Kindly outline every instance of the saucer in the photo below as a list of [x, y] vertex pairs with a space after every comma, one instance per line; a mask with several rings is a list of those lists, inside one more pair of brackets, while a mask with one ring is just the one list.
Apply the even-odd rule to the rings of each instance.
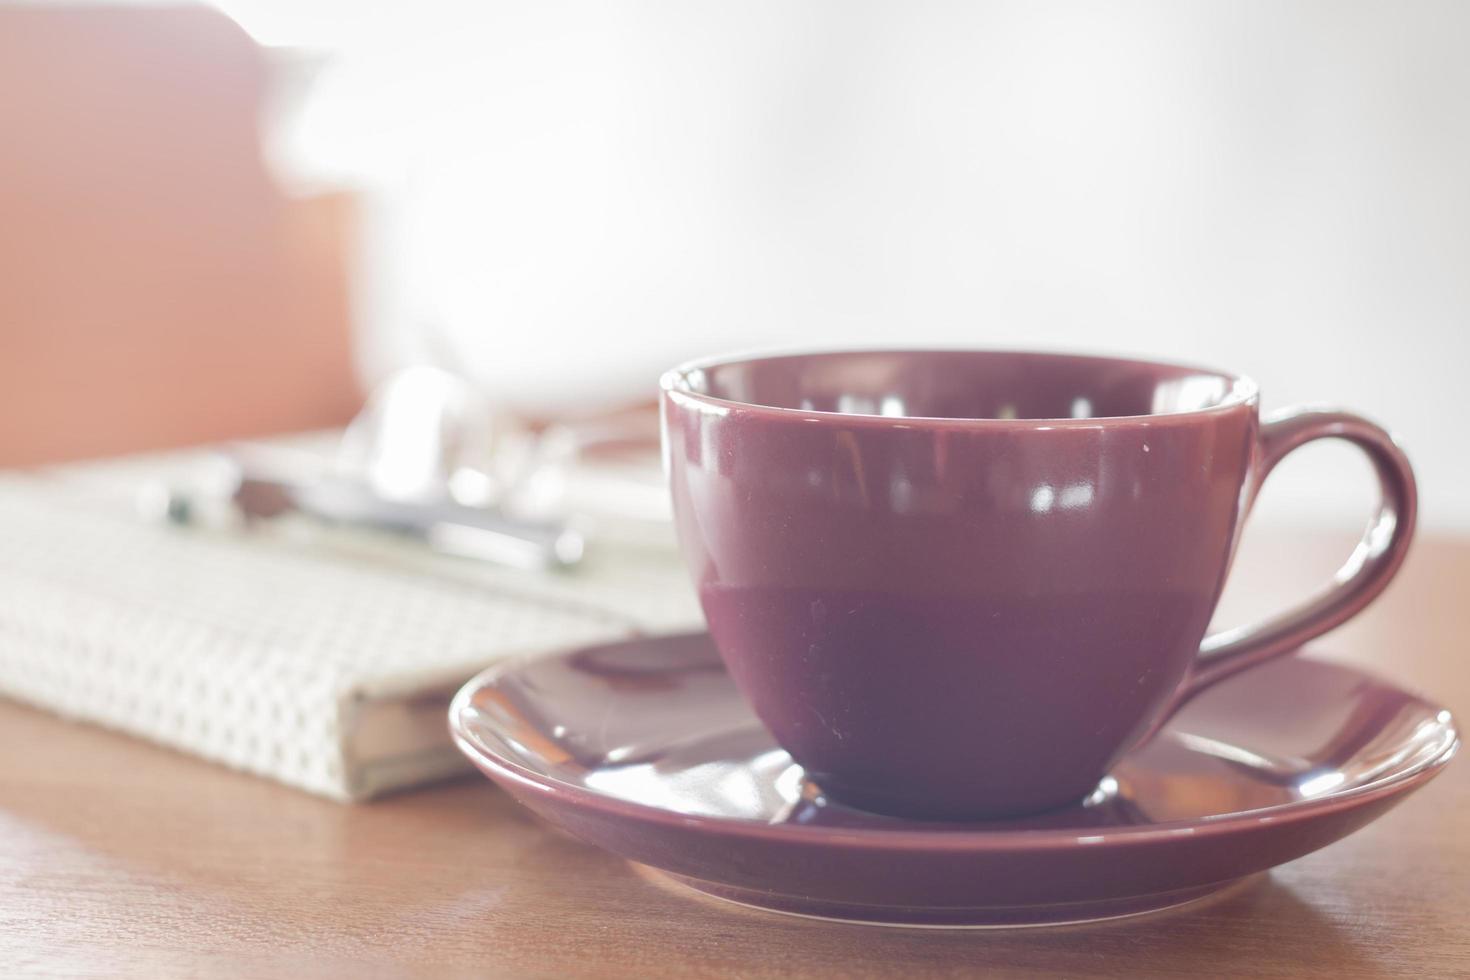
[[867, 813], [825, 798], [760, 725], [736, 689], [706, 634], [699, 633], [597, 646], [489, 669], [462, 688], [450, 709], [450, 729], [460, 749], [487, 775], [529, 808], [580, 838], [714, 896], [770, 910], [852, 921], [929, 926], [1007, 926], [1057, 924], [1141, 913], [1190, 902], [1332, 843], [1375, 819], [1435, 775], [1455, 753], [1457, 733], [1449, 711], [1354, 668], [1298, 656], [1284, 658], [1223, 681], [1185, 706], [1152, 741], [1127, 756], [1089, 799], [1070, 808], [1019, 819], [978, 823], [928, 822]]

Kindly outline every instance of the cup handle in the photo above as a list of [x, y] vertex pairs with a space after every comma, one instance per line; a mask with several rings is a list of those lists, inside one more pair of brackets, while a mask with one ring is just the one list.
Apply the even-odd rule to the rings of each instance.
[[1248, 499], [1252, 502], [1272, 469], [1289, 453], [1312, 440], [1334, 438], [1346, 440], [1363, 451], [1375, 467], [1381, 490], [1381, 503], [1357, 547], [1326, 588], [1300, 605], [1260, 622], [1213, 633], [1203, 640], [1198, 658], [1167, 713], [1220, 680], [1291, 651], [1348, 620], [1368, 604], [1384, 589], [1406, 557], [1416, 521], [1417, 495], [1414, 473], [1406, 456], [1387, 430], [1355, 414], [1332, 410], [1292, 409], [1277, 414], [1262, 423], [1259, 435], [1260, 459]]

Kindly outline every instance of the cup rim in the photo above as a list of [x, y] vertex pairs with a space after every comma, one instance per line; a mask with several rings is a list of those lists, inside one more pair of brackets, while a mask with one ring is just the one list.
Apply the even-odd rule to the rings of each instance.
[[[726, 416], [732, 411], [779, 420], [801, 420], [899, 428], [964, 428], [1045, 430], [1111, 427], [1130, 425], [1181, 424], [1259, 404], [1259, 385], [1249, 376], [1198, 365], [1147, 358], [1066, 351], [1045, 351], [1025, 348], [879, 347], [805, 348], [767, 348], [690, 359], [662, 373], [659, 390], [677, 404]], [[688, 380], [691, 374], [719, 367], [798, 357], [859, 355], [864, 354], [897, 355], [1021, 355], [1051, 360], [1089, 361], [1099, 365], [1129, 365], [1215, 376], [1230, 382], [1228, 394], [1217, 404], [1175, 412], [1076, 418], [1023, 418], [1011, 419], [963, 417], [897, 416], [791, 408], [730, 399], [694, 390]]]

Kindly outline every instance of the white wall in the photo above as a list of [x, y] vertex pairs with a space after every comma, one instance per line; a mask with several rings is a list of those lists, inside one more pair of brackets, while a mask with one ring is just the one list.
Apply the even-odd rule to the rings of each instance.
[[[513, 405], [590, 404], [648, 388], [660, 367], [686, 356], [762, 344], [966, 344], [1119, 351], [1239, 369], [1262, 382], [1267, 408], [1303, 401], [1333, 401], [1379, 418], [1401, 434], [1419, 468], [1427, 525], [1470, 529], [1470, 465], [1460, 391], [1470, 349], [1470, 2], [787, 2], [759, 3], [491, 4], [470, 18], [449, 12], [360, 34], [286, 148], [298, 165], [368, 167], [391, 181], [367, 320], [375, 370], [405, 355], [404, 323], [435, 323], [457, 359]], [[1365, 466], [1327, 449], [1284, 468], [1262, 505], [1275, 519], [1355, 523], [1372, 500]]]

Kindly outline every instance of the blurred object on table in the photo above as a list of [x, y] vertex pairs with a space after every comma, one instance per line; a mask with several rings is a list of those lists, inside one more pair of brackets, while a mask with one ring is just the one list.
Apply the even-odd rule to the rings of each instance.
[[[432, 502], [448, 498], [463, 506], [494, 506], [518, 517], [539, 518], [562, 515], [566, 482], [559, 474], [563, 468], [592, 460], [599, 467], [622, 464], [624, 477], [658, 468], [658, 415], [655, 403], [629, 405], [586, 417], [555, 421], [517, 417], [499, 407], [490, 393], [453, 371], [421, 364], [396, 370], [373, 390], [365, 406], [348, 427], [336, 458], [338, 471], [365, 479], [383, 498]], [[609, 486], [609, 500], [584, 499], [586, 507], [668, 522], [667, 494], [659, 474], [656, 501], [630, 499], [627, 486]]]
[[[462, 505], [448, 498], [432, 500], [402, 500], [384, 496], [361, 477], [337, 474], [315, 461], [301, 461], [296, 454], [283, 454], [250, 445], [221, 456], [232, 471], [228, 501], [238, 513], [221, 523], [249, 530], [258, 530], [263, 522], [301, 516], [335, 528], [350, 528], [377, 534], [394, 534], [447, 556], [469, 558], [533, 572], [572, 570], [585, 555], [585, 537], [561, 520], [534, 521], [512, 517], [495, 507]], [[199, 526], [201, 516], [219, 509], [217, 503], [168, 488], [163, 515], [179, 526]], [[159, 514], [156, 503], [144, 513]]]
[[444, 555], [472, 558], [530, 571], [571, 570], [581, 564], [589, 535], [597, 547], [673, 549], [671, 513], [658, 450], [656, 410], [643, 406], [576, 423], [531, 424], [500, 413], [474, 386], [443, 369], [419, 366], [400, 370], [378, 387], [338, 441], [334, 452], [308, 453], [264, 445], [242, 444], [219, 452], [215, 471], [192, 487], [154, 486], [142, 501], [144, 514], [182, 526], [204, 525], [252, 530], [275, 518], [306, 517], [328, 525], [399, 534]]
[[27, 464], [340, 424], [361, 402], [353, 370], [344, 265], [354, 208], [347, 195], [290, 198], [275, 186], [261, 156], [258, 119], [269, 83], [266, 57], [241, 29], [216, 11], [191, 7], [0, 4], [0, 350], [0, 466]]
[[[358, 526], [412, 532], [439, 551], [534, 568], [573, 567], [582, 559], [584, 539], [620, 546], [673, 547], [671, 513], [659, 452], [656, 406], [636, 406], [577, 421], [541, 422], [519, 419], [499, 409], [479, 388], [448, 370], [420, 365], [398, 370], [375, 389], [343, 435], [327, 466], [300, 466], [283, 454], [244, 447], [231, 453], [237, 473], [232, 495], [248, 517], [291, 511]], [[508, 551], [484, 539], [487, 534], [509, 546]], [[273, 499], [259, 507], [261, 492]]]
[[627, 547], [673, 548], [674, 544], [671, 503], [661, 461], [656, 404], [636, 405], [579, 420], [535, 424], [523, 432], [529, 444], [527, 458], [514, 482], [507, 486], [502, 506], [511, 514], [528, 518], [568, 518], [592, 540]]

